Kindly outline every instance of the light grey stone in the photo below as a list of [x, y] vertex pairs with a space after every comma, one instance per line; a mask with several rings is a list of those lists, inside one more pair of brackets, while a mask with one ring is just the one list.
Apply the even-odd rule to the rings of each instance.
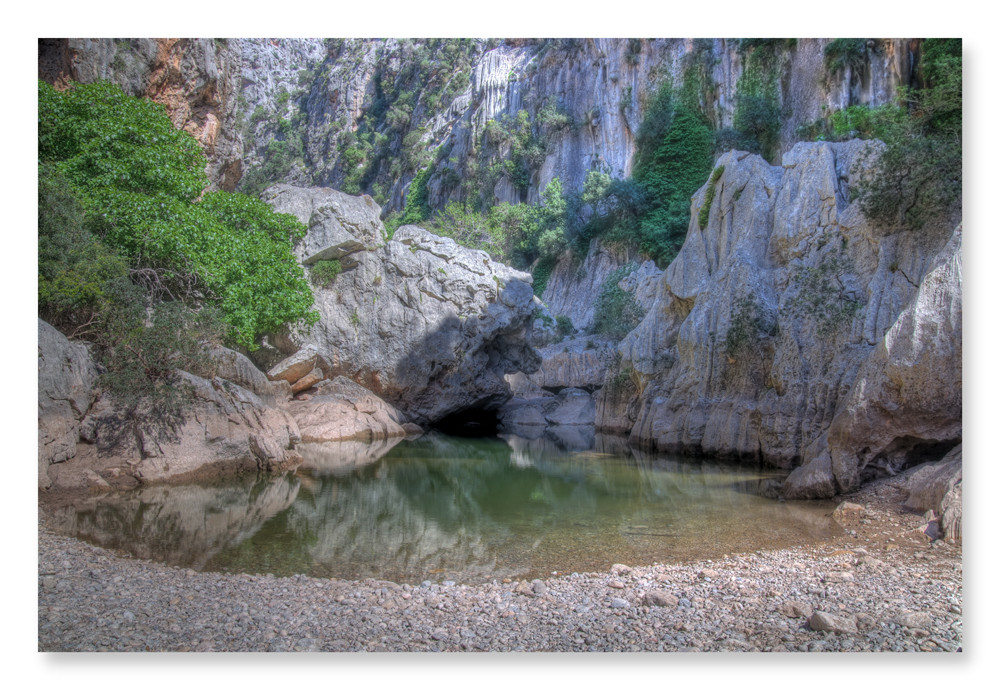
[[819, 611], [815, 611], [809, 618], [809, 624], [812, 630], [819, 631], [829, 631], [846, 634], [857, 634], [857, 626], [853, 618], [835, 614]]

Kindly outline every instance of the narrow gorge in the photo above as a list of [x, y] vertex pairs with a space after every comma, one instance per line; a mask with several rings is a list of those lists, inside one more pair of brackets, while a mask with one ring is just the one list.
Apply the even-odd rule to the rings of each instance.
[[[961, 40], [942, 39], [39, 39], [39, 139], [38, 491], [47, 529], [207, 573], [265, 573], [374, 587], [394, 577], [391, 612], [424, 588], [498, 587], [562, 611], [559, 576], [612, 568], [593, 605], [652, 617], [705, 608], [712, 568], [691, 571], [696, 593], [672, 582], [660, 564], [774, 550], [783, 565], [752, 563], [751, 581], [794, 570], [827, 544], [854, 559], [821, 582], [854, 582], [854, 573], [896, 586], [874, 554], [901, 572], [912, 555], [959, 563], [958, 584], [939, 587], [925, 623], [898, 623], [913, 607], [883, 615], [853, 610], [852, 592], [836, 612], [819, 600], [762, 602], [750, 635], [709, 643], [699, 622], [648, 635], [638, 648], [769, 649], [917, 649], [960, 650], [962, 507], [962, 353]], [[605, 640], [530, 644], [527, 648], [611, 649], [628, 636], [620, 630]], [[450, 629], [429, 646], [470, 650], [471, 640]], [[336, 642], [314, 638], [318, 650], [358, 650], [364, 642]], [[510, 612], [533, 631], [537, 613]], [[763, 621], [804, 618], [798, 630]], [[403, 635], [390, 650], [422, 649]], [[941, 632], [958, 615], [959, 635]]]

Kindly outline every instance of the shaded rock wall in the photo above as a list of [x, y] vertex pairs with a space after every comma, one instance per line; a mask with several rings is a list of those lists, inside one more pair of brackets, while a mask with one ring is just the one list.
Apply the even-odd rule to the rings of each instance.
[[[857, 488], [866, 473], [881, 472], [893, 473], [906, 466], [938, 457], [962, 439], [962, 283], [961, 230], [959, 226], [938, 255], [909, 303], [864, 362], [848, 394], [839, 407], [828, 432], [809, 451], [812, 462], [827, 465], [839, 492]], [[820, 491], [804, 475], [808, 468], [803, 468], [786, 481], [785, 494], [814, 493]]]

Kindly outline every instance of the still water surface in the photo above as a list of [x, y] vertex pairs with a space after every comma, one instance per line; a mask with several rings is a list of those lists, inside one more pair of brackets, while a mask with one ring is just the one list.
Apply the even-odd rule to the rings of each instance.
[[829, 517], [833, 505], [827, 502], [776, 502], [759, 494], [780, 476], [732, 465], [701, 463], [639, 453], [612, 439], [597, 438], [596, 450], [567, 452], [546, 439], [460, 439], [433, 434], [414, 440], [367, 446], [351, 443], [301, 447], [307, 461], [295, 474], [184, 485], [155, 486], [96, 498], [56, 512], [57, 528], [103, 546], [126, 550], [138, 556], [200, 570], [362, 579], [368, 577], [413, 583], [449, 580], [466, 583], [574, 572], [601, 571], [618, 562], [636, 565], [718, 557], [722, 554], [816, 542], [841, 531]]

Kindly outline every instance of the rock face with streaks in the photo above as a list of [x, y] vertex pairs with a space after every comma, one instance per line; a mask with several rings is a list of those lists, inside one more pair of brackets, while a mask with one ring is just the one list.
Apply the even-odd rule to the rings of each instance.
[[[839, 407], [827, 434], [810, 449], [811, 462], [828, 462], [838, 491], [853, 490], [869, 474], [878, 470], [895, 472], [901, 467], [939, 458], [962, 439], [962, 283], [961, 230], [960, 226], [934, 260], [907, 305], [864, 362], [847, 396]], [[797, 476], [789, 477], [786, 493], [793, 494], [805, 484]]]
[[961, 234], [938, 227], [917, 232], [888, 230], [870, 225], [849, 193], [861, 173], [854, 166], [867, 144], [857, 141], [841, 143], [800, 143], [784, 156], [780, 168], [747, 153], [729, 152], [719, 159], [720, 174], [704, 229], [697, 220], [708, 184], [692, 198], [692, 221], [683, 247], [660, 281], [657, 298], [641, 324], [619, 345], [621, 386], [607, 386], [597, 395], [598, 428], [629, 430], [631, 441], [665, 451], [694, 452], [742, 457], [789, 469], [808, 462], [785, 486], [787, 497], [827, 496], [856, 487], [864, 472], [893, 471], [919, 460], [942, 456], [961, 436], [961, 360], [953, 348], [960, 348]]
[[[38, 76], [57, 85], [106, 79], [122, 85], [128, 94], [147, 96], [163, 104], [177, 126], [191, 132], [202, 144], [209, 159], [208, 171], [214, 187], [231, 190], [250, 172], [268, 170], [265, 182], [343, 188], [358, 184], [359, 159], [368, 182], [351, 192], [381, 190], [384, 207], [399, 211], [427, 153], [443, 147], [449, 154], [426, 178], [429, 204], [435, 209], [466, 194], [454, 177], [469, 177], [483, 153], [486, 122], [515, 119], [522, 110], [533, 124], [533, 134], [544, 143], [544, 155], [532, 165], [526, 183], [507, 174], [490, 179], [481, 193], [495, 201], [539, 203], [543, 188], [557, 176], [566, 190], [579, 191], [589, 170], [605, 169], [618, 178], [629, 176], [644, 103], [666, 78], [679, 86], [690, 70], [704, 73], [707, 88], [701, 96], [714, 128], [731, 127], [746, 58], [737, 39], [629, 39], [625, 38], [468, 40], [466, 47], [432, 48], [426, 39], [196, 39], [55, 39], [39, 39]], [[786, 152], [798, 138], [797, 128], [850, 105], [892, 103], [899, 86], [910, 84], [920, 40], [870, 38], [860, 67], [831, 74], [824, 65], [824, 49], [830, 39], [801, 39], [777, 45], [775, 90], [782, 115], [779, 149]], [[406, 83], [427, 59], [449, 60], [445, 85], [439, 73]], [[361, 149], [354, 134], [373, 125], [386, 141]], [[510, 152], [507, 144], [494, 153], [502, 157]], [[386, 86], [403, 83], [399, 93]]]
[[[310, 227], [300, 251], [308, 271], [311, 257], [328, 255], [325, 242], [335, 242], [343, 271], [329, 287], [315, 287], [316, 305], [322, 319], [307, 334], [274, 343], [291, 353], [312, 347], [326, 365], [325, 379], [344, 375], [400, 409], [411, 420], [424, 425], [470, 409], [494, 410], [511, 397], [504, 375], [518, 371], [533, 373], [538, 367], [539, 357], [528, 342], [535, 309], [530, 276], [491, 260], [485, 252], [468, 249], [410, 224], [397, 229], [391, 241], [375, 244], [376, 238], [384, 238], [377, 205], [369, 200], [347, 198], [328, 189], [280, 187], [263, 195], [276, 211], [292, 213]], [[354, 242], [344, 239], [344, 232], [357, 238]]]

